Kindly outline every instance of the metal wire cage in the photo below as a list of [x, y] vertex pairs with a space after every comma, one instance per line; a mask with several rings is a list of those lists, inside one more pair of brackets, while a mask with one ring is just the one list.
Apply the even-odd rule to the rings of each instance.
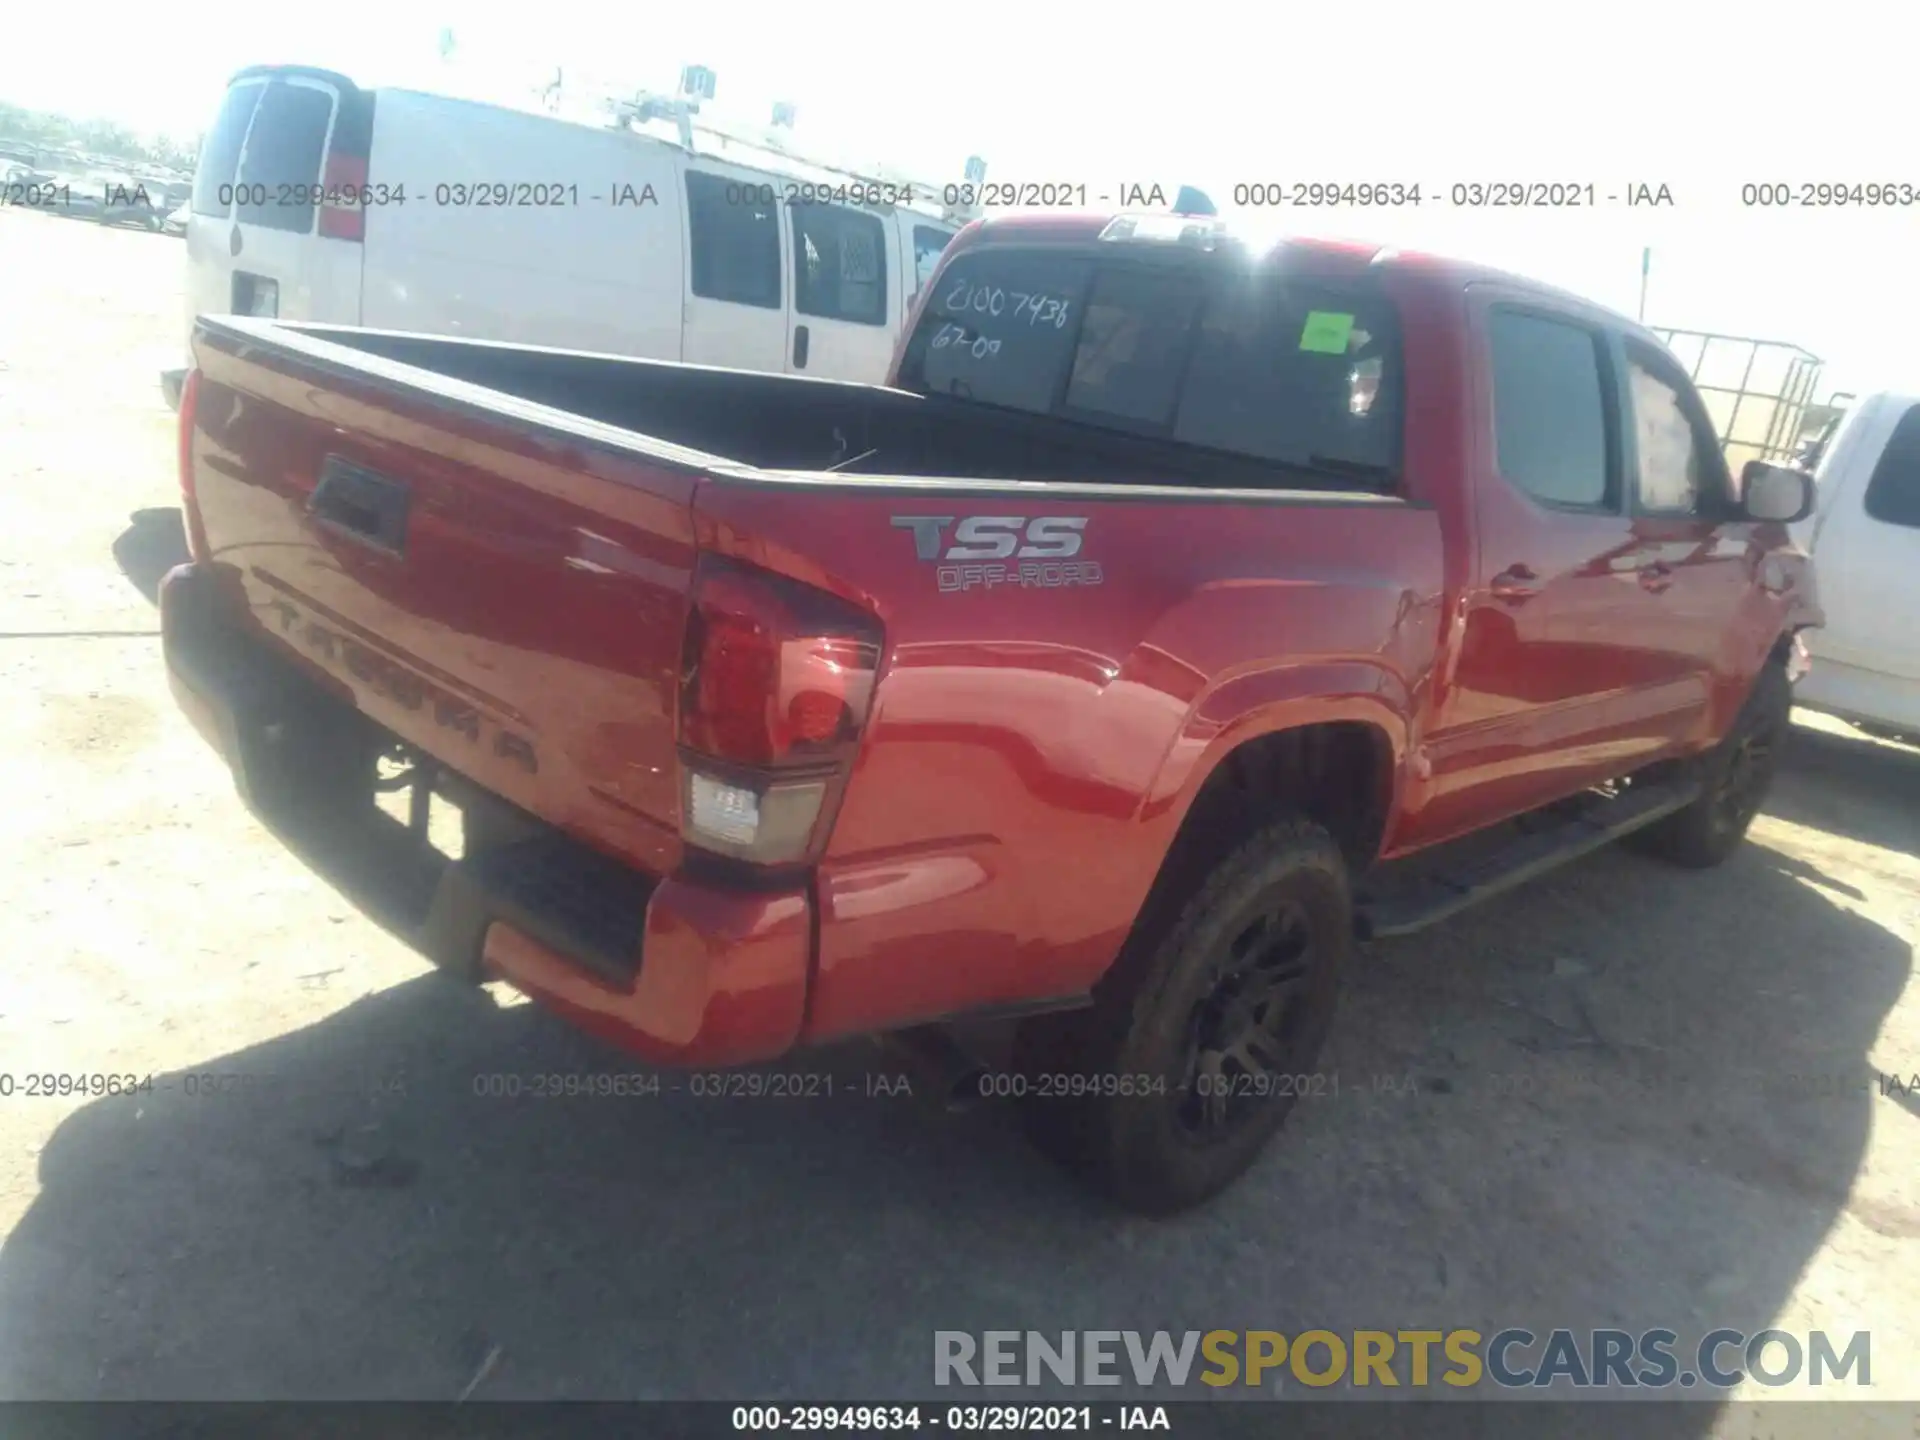
[[1800, 453], [1812, 399], [1824, 362], [1801, 347], [1783, 342], [1706, 332], [1657, 328], [1653, 329], [1690, 374], [1713, 423], [1732, 472], [1737, 476], [1748, 461], [1758, 459], [1777, 464], [1792, 464]]

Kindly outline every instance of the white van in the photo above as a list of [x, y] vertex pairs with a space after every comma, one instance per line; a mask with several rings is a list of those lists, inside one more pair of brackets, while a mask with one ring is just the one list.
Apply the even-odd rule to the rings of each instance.
[[1795, 690], [1797, 704], [1843, 717], [1871, 733], [1920, 743], [1920, 585], [1920, 395], [1883, 392], [1856, 399], [1817, 461], [1815, 512], [1796, 528], [1796, 538], [1812, 555], [1825, 626], [1805, 633], [1814, 664]]
[[695, 137], [682, 111], [673, 138], [401, 89], [362, 89], [340, 74], [297, 66], [260, 66], [237, 73], [203, 145], [186, 229], [188, 323], [199, 313], [235, 313], [478, 338], [747, 369], [879, 382], [916, 294], [965, 216], [919, 199], [926, 189], [855, 177], [747, 144]]

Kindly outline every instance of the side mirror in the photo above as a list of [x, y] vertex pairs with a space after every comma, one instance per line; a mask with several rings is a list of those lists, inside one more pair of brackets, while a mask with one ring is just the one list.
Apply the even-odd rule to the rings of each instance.
[[1751, 520], [1791, 524], [1803, 519], [1812, 511], [1815, 496], [1812, 477], [1799, 470], [1755, 460], [1747, 462], [1742, 471], [1742, 509]]

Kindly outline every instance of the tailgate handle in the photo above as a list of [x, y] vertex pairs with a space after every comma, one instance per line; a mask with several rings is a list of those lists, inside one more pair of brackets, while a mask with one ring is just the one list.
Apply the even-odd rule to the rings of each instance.
[[795, 368], [806, 368], [809, 351], [809, 334], [808, 327], [803, 324], [795, 326], [793, 335], [792, 362]]
[[377, 474], [334, 455], [325, 458], [320, 481], [309, 500], [309, 512], [319, 522], [349, 537], [395, 555], [403, 554], [410, 498], [406, 483]]

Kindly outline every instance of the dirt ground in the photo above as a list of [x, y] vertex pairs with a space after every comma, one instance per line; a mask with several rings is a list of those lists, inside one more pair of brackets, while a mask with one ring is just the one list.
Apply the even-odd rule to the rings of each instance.
[[[1416, 939], [1371, 948], [1355, 971], [1333, 1046], [1341, 1095], [1303, 1106], [1257, 1171], [1209, 1210], [1168, 1224], [1116, 1218], [1027, 1151], [1009, 1115], [850, 1095], [873, 1062], [863, 1049], [806, 1059], [843, 1078], [834, 1100], [486, 1099], [482, 1076], [631, 1068], [530, 1005], [448, 984], [284, 853], [243, 811], [221, 766], [174, 711], [162, 679], [153, 595], [157, 575], [182, 555], [171, 422], [155, 379], [181, 348], [180, 240], [0, 210], [0, 796], [0, 1072], [19, 1078], [0, 1118], [0, 1397], [454, 1397], [491, 1357], [480, 1397], [904, 1397], [932, 1393], [933, 1330], [1668, 1327], [1872, 1331], [1873, 1397], [1920, 1400], [1920, 1105], [1875, 1078], [1920, 1073], [1920, 1021], [1910, 977], [1920, 918], [1920, 756], [1808, 718], [1778, 792], [1743, 854], [1703, 876], [1608, 852]], [[37, 1072], [153, 1075], [154, 1088], [133, 1097], [27, 1098], [19, 1086]]]

